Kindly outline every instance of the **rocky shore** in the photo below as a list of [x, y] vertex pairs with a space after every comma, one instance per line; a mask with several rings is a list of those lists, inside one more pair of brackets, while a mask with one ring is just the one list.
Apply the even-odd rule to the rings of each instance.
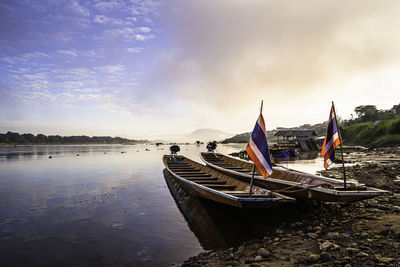
[[[345, 162], [350, 162], [354, 164], [346, 168], [348, 178], [357, 180], [370, 186], [390, 190], [391, 194], [373, 199], [350, 204], [333, 204], [307, 203], [307, 213], [303, 218], [293, 222], [283, 222], [274, 231], [264, 238], [250, 240], [239, 246], [223, 250], [204, 252], [185, 261], [181, 266], [328, 266], [400, 266], [400, 147], [394, 148], [383, 148], [367, 150], [347, 151], [345, 157]], [[340, 177], [342, 172], [339, 167], [320, 172], [325, 176]]]

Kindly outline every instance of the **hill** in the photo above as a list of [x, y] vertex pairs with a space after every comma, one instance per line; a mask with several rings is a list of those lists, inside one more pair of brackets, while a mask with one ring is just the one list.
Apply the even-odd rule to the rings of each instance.
[[184, 140], [189, 142], [200, 141], [205, 142], [214, 141], [220, 141], [230, 136], [230, 134], [217, 130], [213, 129], [205, 128], [203, 129], [199, 129], [194, 131], [188, 135], [184, 137]]

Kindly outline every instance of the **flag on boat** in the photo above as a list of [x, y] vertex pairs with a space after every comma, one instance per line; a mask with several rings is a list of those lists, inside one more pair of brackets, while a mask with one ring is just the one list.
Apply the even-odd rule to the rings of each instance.
[[341, 144], [341, 140], [339, 136], [338, 127], [337, 122], [335, 116], [334, 108], [332, 105], [329, 118], [327, 130], [320, 155], [324, 157], [324, 168], [327, 169], [329, 165], [330, 165], [334, 162], [335, 158], [335, 148]]
[[265, 178], [272, 174], [272, 164], [269, 150], [267, 140], [267, 136], [265, 124], [264, 119], [261, 113], [256, 123], [246, 148], [247, 153], [254, 163], [254, 164], [263, 176]]

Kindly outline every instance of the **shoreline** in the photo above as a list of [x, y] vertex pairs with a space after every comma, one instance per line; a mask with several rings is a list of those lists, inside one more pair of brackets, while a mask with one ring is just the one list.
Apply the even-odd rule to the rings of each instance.
[[[183, 262], [181, 266], [250, 266], [254, 267], [265, 266], [400, 266], [400, 172], [400, 147], [389, 147], [347, 152], [345, 158], [357, 164], [346, 168], [346, 172], [349, 178], [357, 178], [361, 182], [374, 187], [390, 190], [392, 194], [350, 204], [336, 204], [310, 203], [307, 212], [306, 218], [290, 223], [284, 222], [277, 226], [273, 233], [260, 239], [252, 239], [236, 247], [199, 253]], [[333, 176], [340, 178], [341, 168], [332, 168], [319, 172], [326, 176]]]

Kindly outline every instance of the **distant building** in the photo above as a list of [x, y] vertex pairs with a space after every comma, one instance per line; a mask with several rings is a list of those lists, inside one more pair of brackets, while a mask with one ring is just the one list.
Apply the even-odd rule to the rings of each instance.
[[314, 136], [318, 136], [314, 130], [279, 130], [279, 131], [274, 134], [278, 137], [278, 145], [281, 146], [285, 146], [292, 147], [294, 146], [299, 147], [304, 151], [314, 151], [318, 150], [318, 148], [314, 138]]

